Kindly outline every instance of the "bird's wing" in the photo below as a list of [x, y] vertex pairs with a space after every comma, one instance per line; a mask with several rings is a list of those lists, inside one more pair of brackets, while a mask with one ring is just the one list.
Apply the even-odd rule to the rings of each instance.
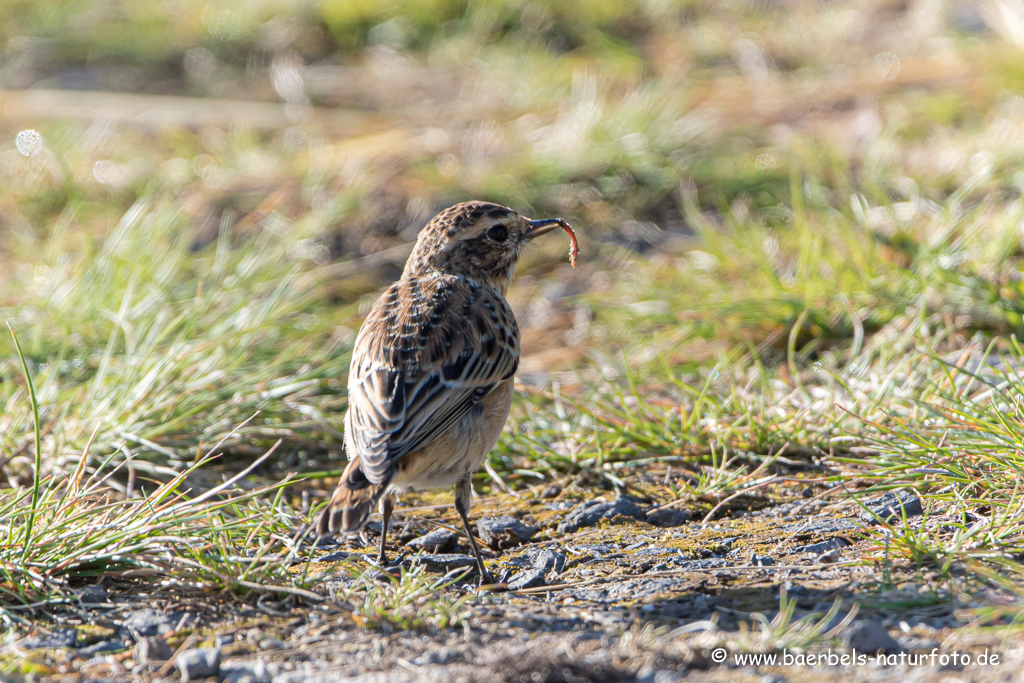
[[355, 344], [348, 383], [349, 407], [346, 417], [346, 444], [350, 452], [359, 456], [365, 476], [372, 483], [381, 483], [393, 462], [422, 447], [449, 428], [502, 381], [514, 375], [519, 361], [519, 330], [511, 309], [498, 293], [469, 280], [447, 276], [413, 280], [401, 280], [390, 287], [375, 304], [360, 331]]

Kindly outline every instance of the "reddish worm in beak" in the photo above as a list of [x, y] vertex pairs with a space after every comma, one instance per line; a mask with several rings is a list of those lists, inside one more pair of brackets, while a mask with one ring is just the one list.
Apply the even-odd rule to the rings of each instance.
[[577, 238], [571, 226], [561, 218], [554, 218], [550, 219], [541, 219], [529, 221], [530, 228], [524, 235], [524, 237], [531, 240], [538, 236], [545, 234], [559, 227], [563, 229], [570, 237], [570, 250], [569, 254], [571, 267], [575, 267], [579, 253]]

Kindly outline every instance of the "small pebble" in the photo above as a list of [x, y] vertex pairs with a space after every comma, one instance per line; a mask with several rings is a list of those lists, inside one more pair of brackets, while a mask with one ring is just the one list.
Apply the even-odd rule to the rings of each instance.
[[274, 638], [263, 638], [258, 645], [259, 649], [264, 650], [284, 649], [288, 646], [284, 641]]
[[546, 584], [545, 575], [545, 570], [535, 568], [525, 570], [514, 575], [508, 580], [507, 585], [508, 589], [513, 590], [518, 590], [542, 586]]
[[870, 621], [859, 621], [851, 626], [844, 639], [845, 646], [849, 649], [855, 648], [861, 652], [873, 654], [879, 651], [896, 652], [901, 649], [899, 644], [888, 632], [884, 625]]
[[106, 603], [108, 598], [108, 592], [103, 586], [97, 585], [90, 585], [77, 590], [76, 593], [81, 602], [89, 604]]
[[175, 664], [181, 674], [181, 682], [186, 683], [190, 681], [199, 680], [219, 675], [221, 660], [221, 652], [219, 648], [194, 648], [180, 653], [176, 659]]
[[817, 562], [820, 564], [827, 564], [839, 562], [842, 557], [837, 549], [833, 549], [825, 553], [824, 553], [817, 557]]
[[53, 630], [50, 634], [33, 635], [23, 639], [19, 645], [25, 649], [41, 649], [74, 648], [76, 644], [78, 636], [76, 629], [72, 628], [62, 628]]
[[527, 525], [512, 516], [500, 516], [498, 517], [484, 517], [477, 521], [477, 529], [480, 539], [493, 549], [515, 547], [529, 540], [539, 529], [535, 526]]
[[139, 640], [134, 649], [133, 654], [133, 660], [138, 664], [147, 664], [153, 662], [164, 662], [170, 659], [174, 652], [164, 639], [158, 636], [148, 636]]
[[423, 553], [410, 558], [412, 561], [425, 566], [427, 571], [438, 572], [447, 572], [458, 568], [467, 567], [476, 568], [476, 562], [475, 558], [469, 555], [459, 554], [431, 554]]
[[409, 541], [406, 545], [416, 550], [423, 550], [431, 553], [444, 552], [454, 548], [457, 540], [457, 535], [453, 532], [446, 529], [437, 529], [429, 533]]
[[165, 613], [151, 608], [144, 608], [129, 613], [124, 620], [120, 629], [120, 635], [128, 636], [132, 638], [161, 635], [178, 627], [184, 620], [184, 612]]
[[860, 520], [866, 523], [876, 523], [879, 519], [884, 522], [890, 522], [902, 519], [904, 513], [907, 518], [923, 514], [921, 499], [912, 493], [903, 489], [888, 492], [879, 499], [865, 503], [867, 510], [861, 511]]
[[847, 543], [841, 539], [836, 538], [816, 543], [795, 548], [793, 552], [800, 553], [814, 553], [818, 554], [825, 553], [831, 550], [837, 550], [841, 548], [846, 547]]
[[534, 568], [541, 570], [546, 574], [553, 571], [557, 574], [562, 572], [567, 558], [564, 554], [559, 552], [548, 549], [543, 549], [536, 553], [534, 560]]
[[562, 490], [562, 487], [556, 484], [551, 484], [544, 489], [540, 494], [540, 498], [545, 499], [550, 498], [554, 498], [561, 494]]
[[647, 514], [646, 519], [652, 525], [665, 528], [670, 528], [682, 526], [689, 522], [690, 518], [689, 514], [685, 511], [672, 508], [666, 509], [658, 509]]
[[340, 562], [352, 557], [353, 554], [345, 551], [335, 551], [322, 557], [317, 560], [319, 562]]
[[582, 527], [593, 526], [603, 519], [612, 519], [618, 516], [630, 517], [637, 520], [646, 521], [646, 517], [643, 511], [632, 498], [621, 496], [610, 502], [596, 500], [582, 503], [571, 511], [558, 526], [558, 533], [574, 533]]
[[221, 683], [269, 683], [271, 677], [264, 662], [255, 659], [251, 660], [229, 660], [221, 663], [220, 671]]

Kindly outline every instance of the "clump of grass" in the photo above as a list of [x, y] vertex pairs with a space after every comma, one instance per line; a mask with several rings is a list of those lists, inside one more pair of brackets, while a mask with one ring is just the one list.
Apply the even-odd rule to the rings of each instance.
[[738, 633], [730, 643], [731, 648], [747, 652], [767, 652], [808, 648], [833, 641], [856, 617], [858, 608], [855, 604], [842, 619], [835, 621], [842, 609], [842, 600], [836, 599], [830, 609], [824, 614], [813, 612], [795, 620], [794, 616], [797, 605], [797, 599], [789, 599], [785, 588], [780, 588], [779, 612], [770, 619], [763, 614], [755, 613], [751, 615], [751, 622], [740, 622]]
[[1021, 400], [1024, 384], [1020, 371], [1024, 354], [1013, 337], [984, 346], [974, 344], [955, 356], [929, 358], [937, 372], [928, 392], [911, 401], [922, 417], [915, 420], [897, 419], [872, 424], [876, 431], [865, 440], [879, 454], [869, 475], [885, 482], [885, 488], [905, 486], [921, 492], [930, 511], [922, 520], [901, 520], [885, 526], [892, 553], [918, 563], [925, 563], [947, 571], [953, 562], [983, 561], [1019, 573], [1024, 545], [1024, 494], [1020, 482], [1024, 467], [1024, 405]]
[[[229, 480], [191, 498], [183, 487], [186, 477], [209, 464], [211, 458], [204, 458], [144, 496], [126, 497], [108, 485], [109, 480], [132, 465], [110, 466], [111, 456], [86, 477], [87, 448], [73, 473], [41, 477], [38, 448], [33, 486], [0, 494], [0, 617], [9, 625], [74, 604], [73, 585], [94, 577], [147, 577], [174, 581], [199, 589], [223, 589], [295, 594], [317, 601], [321, 596], [304, 588], [306, 576], [287, 571], [295, 563], [298, 546], [291, 534], [299, 519], [284, 503], [282, 494], [291, 477], [272, 485], [243, 490], [235, 485], [275, 452], [273, 448]], [[26, 363], [24, 367], [33, 415], [38, 414], [33, 383]], [[38, 418], [35, 431], [38, 444]]]
[[6, 623], [24, 623], [27, 618], [50, 614], [77, 602], [72, 588], [97, 577], [144, 577], [153, 581], [170, 580], [190, 589], [252, 591], [298, 595], [314, 601], [321, 597], [308, 589], [305, 574], [287, 571], [298, 559], [298, 545], [293, 536], [298, 517], [283, 504], [282, 491], [289, 481], [248, 490], [234, 488], [240, 476], [191, 499], [181, 487], [187, 475], [210, 462], [205, 459], [143, 497], [126, 498], [104, 484], [107, 477], [114, 476], [117, 468], [104, 469], [87, 477], [82, 466], [69, 477], [51, 476], [41, 479], [38, 498], [33, 504], [29, 489], [0, 494], [0, 615]]
[[34, 531], [36, 512], [38, 508], [42, 466], [41, 461], [42, 454], [41, 443], [41, 434], [38, 402], [35, 390], [24, 354], [13, 328], [7, 323], [21, 363], [29, 395], [32, 417], [35, 458], [31, 491], [32, 495], [28, 516], [25, 526], [25, 534], [23, 555], [27, 554], [32, 542], [32, 536]]
[[[327, 384], [347, 362], [348, 344], [332, 335], [333, 323], [317, 303], [317, 278], [296, 282], [299, 265], [288, 257], [289, 242], [264, 231], [250, 241], [222, 231], [210, 247], [195, 253], [196, 232], [182, 225], [177, 207], [166, 206], [154, 198], [137, 201], [99, 248], [74, 250], [72, 236], [58, 232], [45, 241], [44, 252], [63, 255], [33, 270], [16, 269], [9, 291], [15, 304], [7, 313], [26, 341], [25, 364], [37, 387], [41, 437], [33, 446], [22, 439], [35, 422], [13, 362], [0, 361], [0, 401], [7, 407], [0, 419], [0, 451], [16, 462], [23, 454], [42, 459], [44, 468], [74, 468], [74, 459], [62, 461], [63, 454], [80, 453], [91, 434], [93, 456], [104, 457], [118, 451], [126, 458], [181, 465], [194, 461], [196, 454], [232, 433], [228, 446], [244, 442], [252, 453], [266, 448], [303, 416], [320, 416], [335, 393]], [[333, 440], [335, 432], [321, 416], [321, 429], [306, 439], [300, 435], [285, 448]], [[234, 432], [232, 427], [259, 410], [260, 420]]]
[[[635, 367], [626, 359], [603, 365], [603, 377], [589, 367], [561, 375], [558, 390], [530, 390], [531, 400], [520, 405], [511, 422], [516, 432], [503, 439], [491, 459], [492, 467], [525, 481], [529, 473], [521, 464], [528, 461], [533, 471], [557, 475], [586, 467], [609, 473], [653, 461], [681, 462], [680, 474], [691, 468], [687, 484], [696, 495], [727, 492], [750, 485], [752, 474], [786, 461], [816, 459], [825, 462], [863, 444], [864, 419], [891, 420], [891, 413], [913, 420], [922, 412], [906, 401], [927, 396], [936, 378], [937, 367], [923, 361], [920, 351], [914, 352], [919, 337], [927, 336], [936, 348], [948, 343], [956, 330], [944, 328], [936, 316], [923, 319], [903, 316], [864, 341], [853, 358], [845, 346], [807, 357], [795, 352], [793, 362], [772, 365], [753, 355], [736, 354], [709, 366], [674, 365], [659, 357]], [[855, 457], [840, 462], [861, 465]]]
[[421, 564], [410, 569], [402, 566], [399, 576], [369, 576], [364, 573], [356, 573], [354, 583], [336, 583], [333, 594], [343, 598], [353, 606], [353, 619], [365, 628], [408, 631], [457, 628], [467, 616], [466, 604], [474, 597], [469, 593], [456, 598], [448, 589], [465, 577], [466, 570], [455, 570], [441, 577], [430, 576]]

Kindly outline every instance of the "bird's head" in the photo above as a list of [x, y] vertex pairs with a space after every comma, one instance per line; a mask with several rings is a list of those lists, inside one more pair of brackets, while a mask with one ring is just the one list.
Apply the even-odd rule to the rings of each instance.
[[514, 275], [517, 263], [524, 246], [538, 236], [560, 227], [567, 227], [561, 219], [530, 220], [512, 209], [493, 203], [472, 201], [454, 205], [435, 216], [422, 230], [404, 271], [405, 277], [441, 273], [457, 275], [494, 285], [504, 293]]

